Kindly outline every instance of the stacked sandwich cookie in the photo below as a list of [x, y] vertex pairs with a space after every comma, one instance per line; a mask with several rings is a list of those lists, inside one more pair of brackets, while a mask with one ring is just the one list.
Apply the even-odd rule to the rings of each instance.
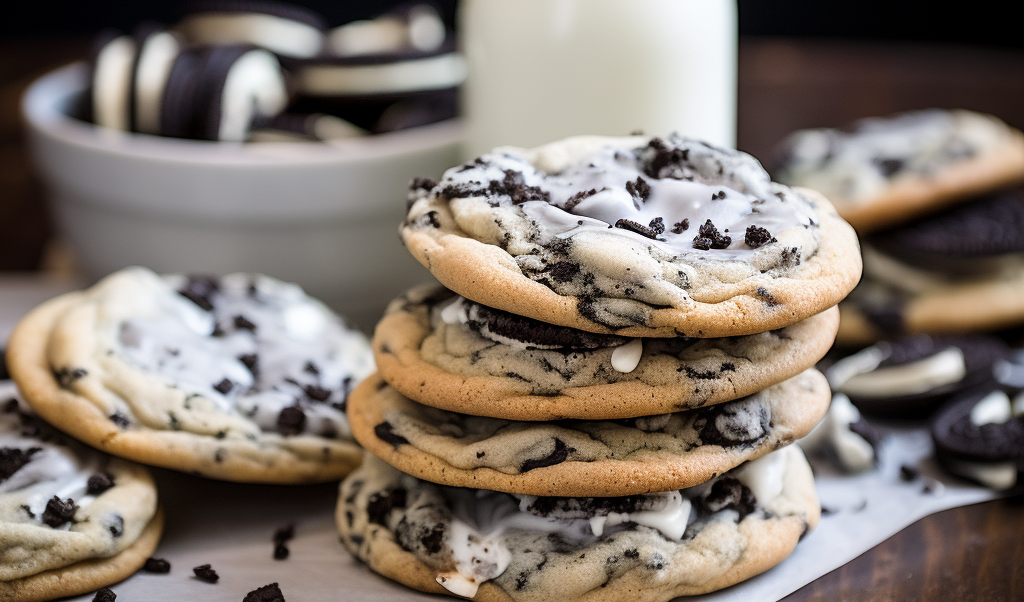
[[720, 589], [763, 572], [786, 557], [821, 515], [809, 467], [793, 442], [809, 433], [828, 411], [828, 383], [812, 366], [827, 352], [838, 328], [836, 305], [860, 276], [859, 248], [853, 231], [820, 195], [775, 184], [752, 157], [691, 139], [631, 137], [623, 138], [575, 137], [532, 150], [501, 148], [447, 172], [440, 181], [413, 181], [402, 237], [410, 251], [445, 285], [415, 288], [390, 304], [371, 342], [379, 370], [351, 394], [347, 412], [354, 437], [371, 453], [342, 484], [336, 519], [345, 546], [379, 573], [422, 590], [487, 600], [592, 600], [620, 598], [663, 600]]

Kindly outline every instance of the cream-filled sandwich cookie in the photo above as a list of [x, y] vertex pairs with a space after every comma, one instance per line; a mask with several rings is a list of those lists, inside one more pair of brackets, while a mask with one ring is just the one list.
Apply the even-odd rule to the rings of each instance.
[[841, 215], [862, 234], [898, 224], [983, 192], [1024, 180], [1024, 135], [995, 117], [965, 110], [932, 109], [908, 112], [890, 117], [863, 119], [842, 130], [820, 128], [795, 132], [780, 144], [772, 173], [774, 177], [785, 184], [818, 190], [833, 202]]
[[678, 596], [705, 593], [732, 585], [769, 569], [790, 554], [800, 538], [817, 525], [821, 513], [809, 466], [796, 446], [789, 446], [692, 488], [637, 496], [600, 498], [538, 497], [440, 486], [405, 475], [372, 456], [342, 483], [336, 517], [343, 544], [376, 572], [414, 588], [433, 593], [445, 593], [481, 601], [619, 601], [665, 602]]
[[126, 578], [139, 569], [156, 548], [163, 526], [163, 516], [157, 505], [157, 492], [149, 472], [140, 466], [99, 453], [49, 427], [24, 404], [11, 380], [0, 382], [0, 601], [40, 601], [87, 593]]
[[594, 333], [548, 324], [475, 303], [437, 286], [424, 286], [412, 290], [390, 304], [374, 333], [373, 346], [377, 364], [383, 379], [408, 397], [424, 404], [461, 413], [518, 420], [583, 419], [609, 419], [674, 412], [735, 399], [788, 379], [813, 366], [831, 346], [838, 323], [838, 312], [835, 308], [779, 330], [737, 337], [711, 339], [675, 338], [634, 338]]
[[318, 54], [324, 49], [326, 23], [323, 17], [311, 10], [294, 5], [266, 0], [203, 0], [192, 3], [190, 12], [177, 24], [176, 29], [193, 45], [250, 45], [264, 48], [282, 56], [294, 58], [308, 58]]
[[58, 428], [99, 449], [140, 462], [215, 478], [246, 482], [291, 483], [326, 481], [342, 477], [359, 462], [359, 449], [351, 439], [344, 411], [349, 390], [374, 369], [371, 352], [366, 338], [296, 286], [255, 274], [233, 274], [218, 278], [161, 277], [143, 268], [128, 268], [107, 277], [88, 290], [60, 296], [36, 308], [18, 324], [9, 341], [8, 362], [11, 373], [34, 410]]
[[846, 295], [860, 278], [861, 261], [856, 236], [823, 196], [773, 183], [757, 161], [746, 154], [673, 135], [667, 138], [575, 137], [533, 149], [501, 148], [446, 172], [439, 183], [424, 179], [414, 180], [401, 236], [409, 249], [445, 286], [479, 303], [546, 322], [590, 331], [633, 336], [680, 336], [711, 337], [749, 334], [784, 327], [826, 310]]
[[616, 420], [566, 420], [554, 422], [525, 422], [480, 417], [434, 409], [406, 398], [375, 376], [369, 377], [350, 397], [348, 412], [354, 437], [369, 451], [408, 474], [445, 485], [471, 487], [535, 495], [614, 496], [653, 492], [697, 485], [748, 460], [762, 456], [808, 434], [826, 413], [830, 395], [824, 377], [814, 369], [742, 399], [690, 411]]

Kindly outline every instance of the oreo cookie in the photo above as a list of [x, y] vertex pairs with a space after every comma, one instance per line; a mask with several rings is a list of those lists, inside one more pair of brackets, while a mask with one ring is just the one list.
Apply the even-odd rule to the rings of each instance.
[[836, 362], [825, 372], [833, 391], [844, 394], [864, 413], [886, 417], [925, 417], [950, 397], [993, 383], [993, 364], [1009, 355], [1006, 344], [997, 338], [981, 335], [917, 335], [891, 341], [883, 341]]
[[283, 57], [306, 58], [320, 54], [324, 46], [326, 23], [323, 17], [311, 10], [294, 5], [262, 0], [200, 0], [189, 4], [185, 16], [175, 28], [191, 43], [197, 45], [250, 45], [266, 49]]
[[798, 442], [812, 460], [821, 459], [843, 472], [851, 473], [862, 472], [873, 468], [878, 463], [881, 438], [850, 401], [846, 395], [838, 394], [832, 398], [829, 410], [824, 419], [805, 437]]
[[902, 262], [924, 270], [959, 275], [975, 275], [980, 271], [990, 271], [987, 263], [1007, 255], [1024, 253], [1024, 188], [1013, 188], [986, 195], [971, 202], [919, 220], [905, 226], [870, 236], [866, 242], [877, 250]]
[[1019, 392], [1014, 398], [1003, 387], [992, 387], [978, 390], [956, 397], [936, 414], [930, 428], [936, 451], [936, 455], [942, 466], [952, 473], [995, 489], [1005, 490], [1015, 487], [1020, 481], [1020, 475], [1024, 465], [1024, 399]]
[[161, 133], [161, 113], [165, 90], [176, 59], [183, 49], [184, 42], [176, 33], [164, 30], [156, 23], [146, 23], [139, 26], [133, 34], [137, 50], [132, 69], [132, 79], [129, 99], [131, 130], [136, 132], [157, 135]]
[[87, 113], [90, 121], [97, 125], [117, 130], [128, 131], [131, 125], [130, 101], [133, 69], [136, 55], [136, 42], [131, 36], [108, 30], [101, 33], [96, 39], [90, 54], [90, 87]]
[[161, 133], [166, 136], [207, 140], [242, 141], [247, 139], [254, 121], [261, 117], [273, 116], [284, 110], [288, 101], [283, 72], [276, 58], [266, 51], [245, 46], [210, 46], [184, 52], [178, 55], [169, 73], [160, 114]]

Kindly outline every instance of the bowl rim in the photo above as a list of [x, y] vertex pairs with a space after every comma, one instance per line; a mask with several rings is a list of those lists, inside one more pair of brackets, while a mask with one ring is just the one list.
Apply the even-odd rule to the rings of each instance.
[[462, 142], [464, 127], [459, 117], [423, 126], [362, 137], [325, 142], [297, 141], [242, 143], [181, 139], [115, 130], [70, 117], [64, 109], [71, 96], [86, 91], [89, 69], [83, 60], [55, 69], [34, 80], [27, 88], [21, 99], [22, 117], [30, 130], [64, 144], [103, 153], [127, 157], [194, 164], [275, 166], [300, 164], [355, 163], [422, 152], [433, 148]]

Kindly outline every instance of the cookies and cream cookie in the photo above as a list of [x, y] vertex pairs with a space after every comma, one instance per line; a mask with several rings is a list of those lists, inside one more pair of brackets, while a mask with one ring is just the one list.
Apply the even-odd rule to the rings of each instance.
[[772, 567], [792, 552], [798, 540], [818, 523], [820, 511], [809, 466], [796, 446], [789, 446], [692, 488], [637, 496], [601, 498], [539, 497], [440, 486], [402, 474], [373, 456], [342, 483], [336, 516], [343, 543], [373, 570], [389, 578], [427, 592], [452, 594], [480, 601], [619, 601], [664, 602], [681, 595], [706, 593], [743, 581]]
[[359, 462], [359, 450], [350, 437], [344, 411], [348, 392], [374, 368], [367, 339], [296, 286], [256, 274], [233, 274], [218, 278], [161, 277], [143, 268], [128, 268], [107, 277], [92, 288], [58, 297], [36, 308], [18, 324], [9, 342], [7, 364], [32, 408], [58, 428], [99, 449], [140, 462], [226, 480], [289, 483], [327, 481], [344, 475]]
[[693, 486], [807, 435], [826, 413], [830, 396], [826, 380], [814, 369], [744, 398], [690, 411], [615, 420], [568, 420], [549, 422], [526, 422], [481, 417], [440, 410], [415, 403], [384, 383], [377, 375], [369, 377], [351, 396], [348, 411], [354, 436], [366, 449], [408, 474], [443, 484], [539, 495], [615, 496]]
[[830, 308], [850, 291], [860, 276], [860, 254], [855, 234], [820, 194], [774, 184], [756, 160], [746, 154], [673, 135], [666, 138], [624, 137], [576, 137], [532, 149], [500, 148], [446, 172], [440, 181], [414, 180], [401, 236], [409, 249], [445, 286], [479, 303], [553, 324], [626, 336], [734, 336], [781, 328]]
[[604, 419], [674, 412], [745, 396], [792, 377], [815, 364], [831, 346], [838, 323], [838, 310], [832, 309], [780, 330], [738, 337], [699, 339], [682, 337], [641, 339], [594, 333], [548, 324], [484, 306], [436, 286], [421, 286], [392, 301], [375, 331], [373, 344], [376, 361], [383, 378], [402, 393], [423, 404], [462, 413], [518, 420], [544, 420], [565, 418]]
[[935, 444], [936, 456], [944, 467], [952, 473], [995, 489], [1010, 489], [1020, 483], [1020, 476], [1024, 466], [1024, 398], [1019, 389], [993, 386], [962, 394], [937, 412], [931, 426], [932, 438]]
[[862, 119], [844, 130], [819, 128], [795, 132], [780, 144], [772, 174], [781, 183], [818, 190], [832, 201], [841, 215], [862, 233], [879, 230], [934, 211], [952, 203], [968, 200], [973, 195], [1024, 180], [1024, 135], [994, 117], [965, 110], [932, 109], [908, 112], [890, 117]]
[[163, 517], [157, 505], [157, 492], [149, 472], [140, 466], [94, 451], [48, 426], [20, 400], [13, 382], [0, 381], [0, 602], [46, 600], [82, 594], [124, 579], [139, 569], [155, 549], [163, 527]]
[[890, 337], [895, 333], [943, 332], [972, 332], [1004, 328], [1024, 322], [1024, 189], [1013, 188], [986, 195], [907, 225], [875, 234], [864, 239], [864, 280], [840, 306], [843, 317], [839, 334], [839, 341], [852, 344]]

